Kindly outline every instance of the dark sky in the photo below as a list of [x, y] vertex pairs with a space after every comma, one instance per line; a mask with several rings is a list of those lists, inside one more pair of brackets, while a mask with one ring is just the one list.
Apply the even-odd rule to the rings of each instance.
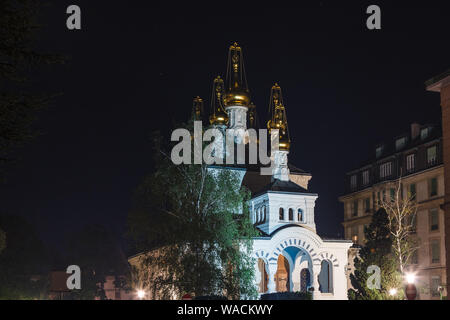
[[[222, 1], [195, 5], [191, 2], [158, 4], [151, 1], [116, 1], [58, 0], [43, 11], [41, 22], [44, 26], [36, 43], [43, 50], [69, 55], [71, 59], [68, 64], [39, 70], [33, 79], [33, 86], [51, 92], [63, 92], [47, 110], [40, 113], [36, 126], [44, 134], [20, 150], [21, 161], [10, 169], [7, 184], [1, 186], [2, 206], [9, 213], [24, 215], [34, 222], [43, 238], [56, 244], [68, 232], [86, 223], [98, 222], [122, 232], [133, 192], [144, 176], [152, 170], [150, 134], [155, 129], [167, 130], [173, 121], [184, 121], [190, 112], [193, 97], [197, 95], [209, 100], [212, 80], [217, 74], [225, 75], [227, 48], [235, 40], [243, 47], [249, 87], [260, 117], [265, 120], [271, 85], [277, 80], [283, 89], [292, 141], [289, 162], [312, 173], [311, 189], [320, 195], [315, 209], [319, 235], [341, 236], [342, 207], [336, 198], [344, 192], [344, 174], [372, 155], [375, 144], [408, 131], [411, 122], [440, 123], [439, 95], [424, 90], [424, 81], [450, 68], [450, 45], [449, 6], [439, 2], [421, 1], [416, 3], [395, 1], [395, 5], [378, 1], [382, 11], [382, 30], [370, 31], [365, 27], [367, 2], [303, 1], [295, 7], [278, 1], [271, 4], [256, 2], [243, 6], [240, 2]], [[66, 7], [71, 4], [80, 5], [82, 12], [82, 31], [66, 30]]]

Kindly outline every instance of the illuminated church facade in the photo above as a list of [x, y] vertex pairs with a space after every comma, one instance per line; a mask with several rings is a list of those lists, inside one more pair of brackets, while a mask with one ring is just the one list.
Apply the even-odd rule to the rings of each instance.
[[[279, 129], [279, 150], [272, 152], [271, 157], [273, 164], [270, 175], [261, 175], [260, 167], [252, 165], [224, 166], [218, 168], [237, 171], [240, 176], [242, 184], [251, 191], [250, 212], [252, 221], [259, 234], [253, 241], [253, 255], [255, 262], [255, 281], [259, 294], [292, 291], [290, 292], [309, 291], [315, 300], [328, 299], [347, 300], [347, 279], [348, 251], [353, 242], [346, 240], [324, 240], [317, 234], [315, 220], [315, 203], [318, 195], [308, 190], [308, 183], [311, 178], [310, 174], [288, 163], [288, 157], [291, 144], [288, 127], [286, 108], [283, 101], [281, 89], [276, 83], [271, 90], [267, 128], [269, 132], [274, 129]], [[236, 143], [248, 143], [247, 128], [258, 128], [256, 108], [251, 102], [244, 71], [242, 49], [236, 43], [229, 47], [227, 72], [225, 81], [218, 77], [214, 80], [211, 102], [211, 112], [209, 120], [211, 126], [220, 130], [233, 129], [237, 132]], [[203, 101], [197, 97], [194, 101], [193, 111], [198, 117], [202, 113]]]

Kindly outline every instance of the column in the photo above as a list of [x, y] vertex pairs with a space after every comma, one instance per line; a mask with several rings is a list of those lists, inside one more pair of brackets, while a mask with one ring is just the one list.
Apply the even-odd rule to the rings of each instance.
[[313, 265], [313, 270], [312, 274], [313, 280], [313, 285], [314, 289], [313, 294], [313, 300], [317, 300], [320, 299], [321, 294], [319, 290], [319, 276], [321, 269], [321, 265]]
[[273, 263], [269, 263], [268, 268], [268, 275], [269, 279], [268, 286], [268, 293], [272, 293], [276, 292], [276, 287], [274, 278], [277, 271], [277, 262]]

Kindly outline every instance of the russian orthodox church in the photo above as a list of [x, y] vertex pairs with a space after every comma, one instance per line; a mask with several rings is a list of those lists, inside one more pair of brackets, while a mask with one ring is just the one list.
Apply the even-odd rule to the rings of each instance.
[[[324, 240], [316, 232], [314, 207], [318, 195], [308, 190], [308, 183], [312, 175], [288, 163], [288, 157], [291, 144], [288, 127], [287, 114], [280, 87], [277, 83], [271, 88], [267, 128], [269, 132], [274, 129], [279, 129], [279, 150], [273, 152], [270, 156], [273, 163], [271, 175], [261, 175], [260, 165], [228, 165], [216, 166], [221, 169], [234, 170], [239, 173], [243, 185], [249, 189], [252, 194], [249, 207], [252, 221], [259, 234], [253, 241], [253, 256], [255, 260], [255, 284], [260, 294], [266, 293], [307, 291], [312, 292], [313, 299], [347, 299], [347, 279], [348, 251], [352, 244], [349, 240]], [[228, 129], [234, 129], [236, 143], [248, 143], [249, 138], [246, 133], [248, 128], [258, 128], [258, 119], [255, 106], [252, 102], [245, 75], [242, 50], [235, 42], [229, 49], [227, 73], [224, 81], [221, 77], [214, 78], [211, 100], [211, 108], [209, 120], [211, 126], [223, 132]], [[203, 99], [195, 97], [193, 107], [193, 113], [197, 119], [201, 118], [203, 107]], [[215, 151], [225, 157], [226, 147], [218, 145]]]

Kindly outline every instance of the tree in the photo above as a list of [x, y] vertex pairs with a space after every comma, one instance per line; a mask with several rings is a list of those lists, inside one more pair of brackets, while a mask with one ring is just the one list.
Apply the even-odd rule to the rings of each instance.
[[1, 253], [5, 248], [6, 246], [6, 235], [4, 231], [0, 228], [0, 255]]
[[103, 226], [95, 224], [96, 225], [87, 225], [77, 232], [75, 232], [70, 236], [67, 247], [68, 256], [66, 265], [78, 265], [81, 270], [81, 290], [74, 290], [73, 299], [92, 300], [96, 298], [102, 299], [106, 298], [103, 286], [106, 280], [106, 276], [113, 275], [116, 279], [116, 286], [119, 287], [123, 285], [120, 281], [120, 277], [124, 276], [128, 276], [128, 264], [122, 251], [117, 237], [109, 230]]
[[417, 209], [417, 205], [414, 200], [415, 196], [410, 194], [403, 195], [401, 179], [400, 178], [393, 193], [388, 199], [384, 198], [380, 200], [380, 205], [387, 213], [389, 223], [388, 225], [393, 244], [393, 252], [398, 262], [400, 272], [403, 273], [405, 268], [408, 264], [411, 257], [418, 248], [418, 241], [416, 237], [414, 237], [415, 225], [414, 221], [416, 217]]
[[12, 153], [17, 147], [32, 138], [36, 134], [30, 127], [34, 119], [36, 111], [45, 106], [52, 97], [47, 94], [37, 94], [26, 86], [29, 72], [41, 65], [63, 62], [62, 56], [38, 52], [33, 49], [33, 38], [39, 27], [36, 21], [37, 14], [44, 1], [24, 0], [1, 0], [0, 5], [0, 121], [0, 170], [3, 169], [4, 164], [13, 160]]
[[[393, 288], [401, 288], [402, 278], [398, 271], [398, 266], [397, 261], [392, 254], [392, 240], [390, 235], [388, 215], [384, 209], [380, 209], [373, 214], [371, 223], [366, 227], [364, 231], [366, 239], [366, 244], [360, 250], [354, 261], [355, 267], [354, 273], [350, 275], [350, 278], [353, 289], [349, 289], [348, 294], [349, 299], [354, 300], [373, 300], [390, 299], [389, 290]], [[381, 272], [380, 276], [380, 289], [372, 289], [367, 286], [367, 282], [370, 276], [367, 271], [370, 265], [378, 266]], [[398, 297], [401, 297], [401, 291]]]
[[167, 153], [161, 146], [161, 138], [156, 134], [155, 145], [155, 158], [156, 170], [144, 180], [138, 189], [134, 208], [130, 213], [128, 222], [129, 228], [128, 234], [142, 254], [139, 268], [139, 286], [144, 287], [153, 292], [155, 298], [175, 298], [187, 293], [197, 296], [214, 295], [224, 295], [230, 298], [237, 298], [241, 295], [252, 296], [256, 293], [253, 282], [253, 260], [250, 256], [252, 241], [255, 231], [250, 221], [247, 203], [249, 192], [241, 188], [239, 176], [230, 170], [213, 169], [204, 164], [194, 165], [174, 165]]
[[7, 246], [0, 255], [0, 299], [38, 299], [46, 297], [47, 289], [49, 282], [48, 275], [50, 270], [51, 260], [47, 248], [38, 236], [33, 226], [20, 216], [4, 215], [0, 217], [0, 222], [7, 236], [8, 242]]

